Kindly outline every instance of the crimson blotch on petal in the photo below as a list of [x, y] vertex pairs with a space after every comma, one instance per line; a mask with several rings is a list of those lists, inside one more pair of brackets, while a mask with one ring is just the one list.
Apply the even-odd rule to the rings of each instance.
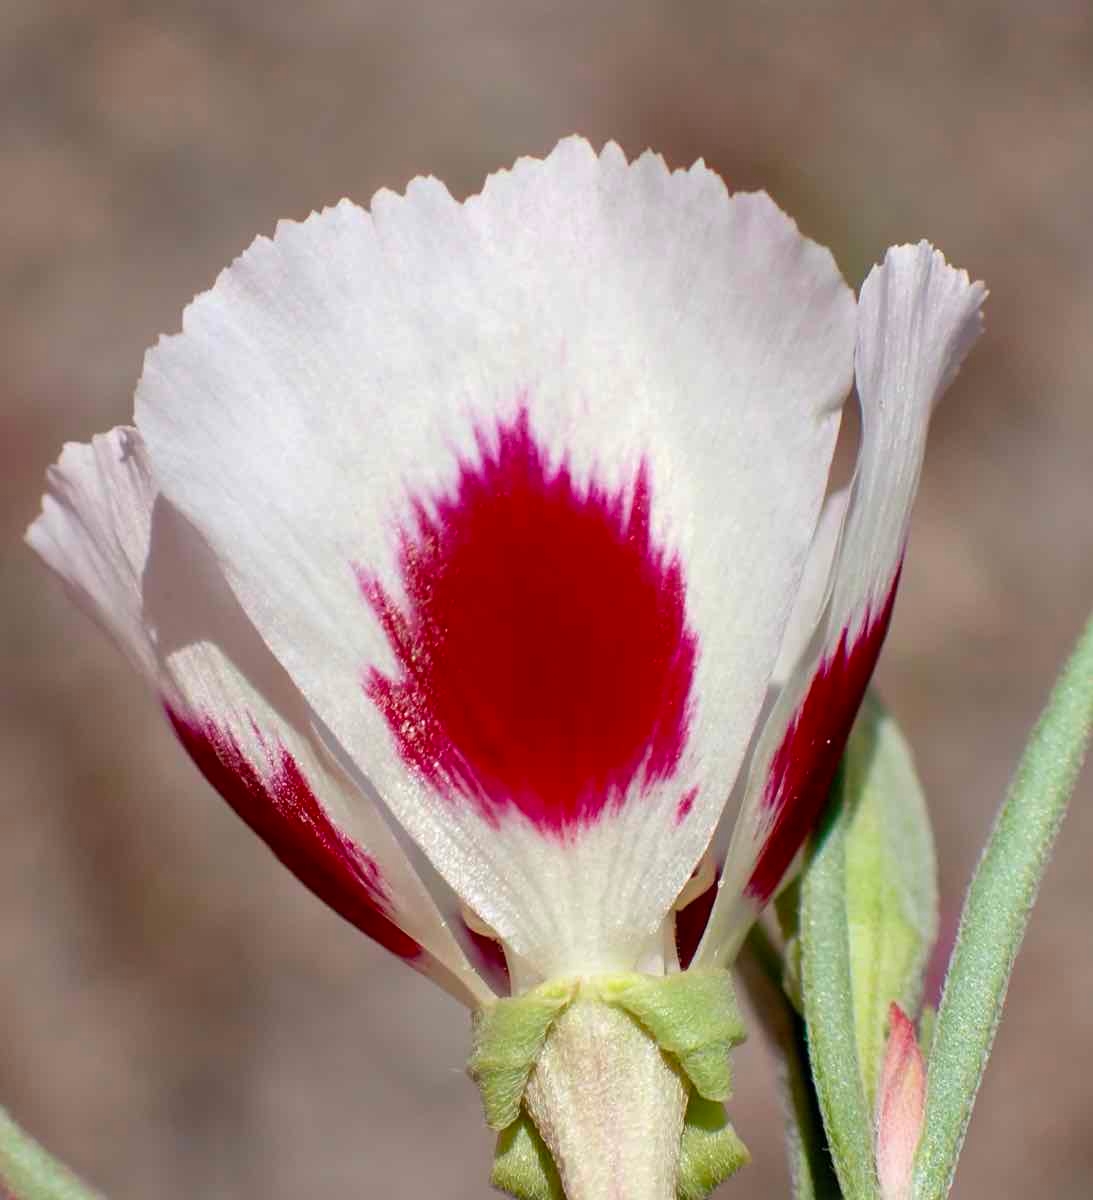
[[400, 665], [395, 678], [373, 666], [364, 684], [369, 698], [382, 710], [404, 759], [448, 798], [473, 802], [491, 823], [511, 804], [538, 829], [563, 835], [632, 795], [640, 801], [641, 785], [673, 776], [685, 747], [697, 639], [687, 626], [682, 568], [651, 541], [649, 469], [641, 462], [626, 493], [610, 494], [594, 479], [579, 491], [564, 460], [552, 469], [532, 436], [527, 410], [520, 408], [513, 423], [476, 439], [480, 462], [464, 464], [454, 494], [416, 505], [416, 528], [404, 534], [400, 557], [407, 611], [361, 566], [361, 587], [380, 619]]

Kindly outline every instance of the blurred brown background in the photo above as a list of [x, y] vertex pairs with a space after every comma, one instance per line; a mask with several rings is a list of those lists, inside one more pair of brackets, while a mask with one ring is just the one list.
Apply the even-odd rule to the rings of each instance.
[[[936, 420], [903, 590], [880, 679], [912, 739], [936, 817], [949, 920], [1028, 727], [1093, 598], [1093, 20], [1089, 3], [986, 0], [958, 5], [746, 3], [301, 0], [6, 0], [0, 6], [0, 340], [0, 665], [0, 1095], [16, 1116], [117, 1200], [389, 1196], [484, 1197], [490, 1147], [463, 1064], [468, 1033], [463, 1012], [324, 911], [277, 866], [184, 762], [140, 683], [66, 601], [19, 541], [59, 446], [127, 419], [144, 348], [255, 234], [346, 194], [365, 202], [376, 188], [431, 171], [462, 195], [521, 153], [543, 153], [567, 131], [663, 151], [678, 166], [702, 154], [736, 188], [764, 187], [836, 256], [853, 286], [889, 243], [928, 236], [992, 287], [987, 333]], [[957, 1181], [958, 1197], [1093, 1195], [1093, 937], [1093, 789], [1085, 776], [1031, 928]], [[788, 1196], [770, 1063], [758, 1037], [745, 1049], [734, 1114], [757, 1159], [729, 1195]]]

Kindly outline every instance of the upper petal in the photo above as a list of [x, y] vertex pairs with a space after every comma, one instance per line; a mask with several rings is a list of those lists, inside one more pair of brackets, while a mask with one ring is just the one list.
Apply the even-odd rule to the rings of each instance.
[[980, 307], [986, 295], [984, 286], [946, 264], [942, 255], [925, 243], [889, 249], [883, 265], [872, 270], [860, 292], [855, 378], [862, 411], [862, 441], [846, 516], [822, 614], [813, 635], [776, 702], [757, 745], [720, 892], [697, 957], [700, 962], [732, 955], [758, 910], [771, 897], [821, 813], [851, 727], [887, 631], [904, 554], [911, 507], [917, 487], [930, 414], [981, 329]]
[[156, 687], [176, 735], [206, 778], [300, 880], [346, 919], [470, 1005], [490, 994], [474, 975], [398, 845], [369, 800], [358, 792], [313, 732], [306, 703], [255, 632], [226, 585], [209, 550], [186, 520], [157, 494], [138, 433], [119, 428], [85, 445], [68, 445], [50, 476], [42, 513], [28, 531], [27, 540]]
[[762, 702], [822, 498], [841, 403], [849, 386], [854, 304], [828, 253], [806, 240], [765, 196], [734, 196], [703, 166], [672, 174], [651, 154], [630, 165], [613, 145], [598, 156], [577, 139], [491, 178], [481, 195], [459, 206], [436, 180], [416, 180], [403, 198], [380, 192], [369, 214], [347, 203], [258, 241], [185, 313], [184, 332], [148, 354], [137, 409], [161, 487], [214, 544], [242, 604], [323, 720], [454, 888], [537, 972], [632, 965], [692, 870], [724, 804]]

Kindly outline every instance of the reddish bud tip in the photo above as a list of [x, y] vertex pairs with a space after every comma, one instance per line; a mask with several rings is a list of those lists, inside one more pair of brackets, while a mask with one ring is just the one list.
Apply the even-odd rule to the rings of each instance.
[[877, 1096], [876, 1119], [876, 1162], [882, 1200], [905, 1200], [909, 1197], [913, 1163], [922, 1128], [925, 1098], [925, 1066], [913, 1024], [896, 1002], [890, 1005], [890, 1032]]

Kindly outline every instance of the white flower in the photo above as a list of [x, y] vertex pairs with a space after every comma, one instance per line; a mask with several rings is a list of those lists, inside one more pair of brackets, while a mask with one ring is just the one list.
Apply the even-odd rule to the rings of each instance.
[[[722, 880], [695, 964], [726, 965], [813, 826], [888, 626], [931, 409], [977, 334], [983, 291], [926, 244], [892, 249], [854, 299], [831, 258], [762, 194], [732, 196], [704, 164], [672, 173], [651, 153], [629, 165], [619, 149], [567, 139], [545, 161], [522, 160], [461, 205], [433, 178], [375, 196], [369, 213], [347, 201], [257, 241], [185, 313], [182, 332], [149, 351], [136, 397], [136, 425], [64, 449], [29, 541], [153, 683], [184, 746], [212, 784], [301, 880], [341, 914], [473, 1008], [491, 1003], [499, 978], [482, 947], [500, 941], [516, 992], [557, 977], [677, 971], [673, 906], [709, 849]], [[863, 428], [855, 482], [821, 511], [842, 407], [856, 378]], [[721, 818], [734, 787], [742, 804], [729, 849]]]

